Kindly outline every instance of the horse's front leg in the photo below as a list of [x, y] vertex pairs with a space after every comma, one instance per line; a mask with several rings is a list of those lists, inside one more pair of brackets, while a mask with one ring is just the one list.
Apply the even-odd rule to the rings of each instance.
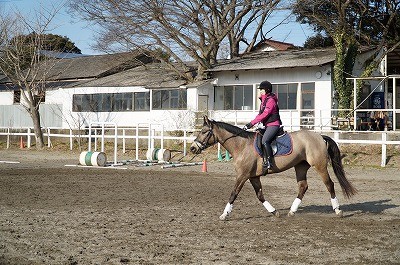
[[222, 220], [226, 220], [229, 216], [231, 213], [233, 208], [233, 204], [241, 190], [246, 181], [247, 181], [248, 177], [244, 175], [241, 175], [241, 176], [237, 178], [233, 191], [232, 191], [229, 199], [227, 204], [226, 205], [222, 215], [219, 217], [221, 221]]
[[267, 210], [269, 212], [273, 214], [277, 217], [279, 217], [280, 216], [279, 211], [276, 210], [269, 202], [265, 200], [262, 189], [262, 185], [260, 179], [260, 177], [254, 177], [249, 179], [256, 193], [257, 197], [259, 200]]

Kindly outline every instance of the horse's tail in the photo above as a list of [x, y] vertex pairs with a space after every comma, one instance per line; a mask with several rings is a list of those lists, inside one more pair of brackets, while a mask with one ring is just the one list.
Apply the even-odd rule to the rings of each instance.
[[328, 136], [324, 135], [322, 135], [323, 138], [327, 144], [328, 149], [328, 152], [334, 172], [337, 178], [342, 189], [344, 195], [348, 198], [349, 198], [357, 193], [357, 191], [353, 186], [347, 179], [344, 171], [341, 159], [341, 154], [338, 146], [334, 140]]

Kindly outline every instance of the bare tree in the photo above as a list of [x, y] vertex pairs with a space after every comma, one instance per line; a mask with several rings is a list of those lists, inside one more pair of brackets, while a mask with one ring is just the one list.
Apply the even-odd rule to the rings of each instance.
[[[44, 34], [48, 27], [56, 12], [44, 14], [39, 14], [34, 21], [28, 21], [26, 17], [16, 12], [8, 16], [2, 16], [0, 19], [0, 41], [1, 39], [0, 69], [10, 81], [12, 89], [18, 89], [21, 98], [20, 103], [26, 110], [29, 114], [32, 120], [36, 143], [36, 147], [41, 150], [44, 146], [43, 133], [42, 134], [39, 110], [40, 104], [44, 100], [45, 93], [46, 75], [48, 71], [54, 64], [56, 60], [42, 56], [40, 52], [45, 42]], [[30, 34], [29, 39], [25, 36], [31, 32], [36, 34]]]
[[164, 61], [183, 78], [190, 80], [194, 78], [191, 67], [185, 62], [192, 60], [197, 61], [197, 79], [203, 79], [205, 70], [210, 68], [217, 60], [217, 55], [222, 42], [227, 39], [229, 40], [231, 57], [237, 56], [239, 52], [239, 43], [243, 40], [246, 33], [251, 31], [252, 40], [248, 42], [253, 45], [263, 26], [269, 13], [275, 8], [281, 0], [213, 0], [209, 1], [199, 0], [125, 0], [121, 1], [107, 0], [72, 0], [71, 7], [87, 20], [98, 24], [102, 29], [100, 33], [97, 47], [104, 51], [114, 51], [115, 47], [127, 49], [142, 49], [146, 52], [155, 51], [152, 56]]

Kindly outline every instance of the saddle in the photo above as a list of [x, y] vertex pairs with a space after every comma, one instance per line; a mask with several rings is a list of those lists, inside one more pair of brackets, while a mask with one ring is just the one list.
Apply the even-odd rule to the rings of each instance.
[[[274, 156], [288, 155], [291, 154], [292, 150], [292, 136], [282, 129], [284, 128], [282, 127], [281, 126], [278, 132], [274, 138], [271, 144]], [[254, 142], [254, 147], [257, 153], [262, 157], [263, 155], [262, 141], [263, 133], [266, 131], [263, 129], [258, 129], [256, 132]]]

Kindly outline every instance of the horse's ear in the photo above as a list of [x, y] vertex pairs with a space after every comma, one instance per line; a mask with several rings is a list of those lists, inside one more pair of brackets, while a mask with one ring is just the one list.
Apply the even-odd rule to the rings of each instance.
[[207, 125], [209, 122], [208, 116], [206, 115], [204, 115], [203, 118], [204, 122], [203, 125]]
[[203, 126], [213, 127], [212, 126], [212, 125], [211, 121], [206, 114], [205, 116], [204, 114], [203, 119], [204, 117], [204, 122]]

